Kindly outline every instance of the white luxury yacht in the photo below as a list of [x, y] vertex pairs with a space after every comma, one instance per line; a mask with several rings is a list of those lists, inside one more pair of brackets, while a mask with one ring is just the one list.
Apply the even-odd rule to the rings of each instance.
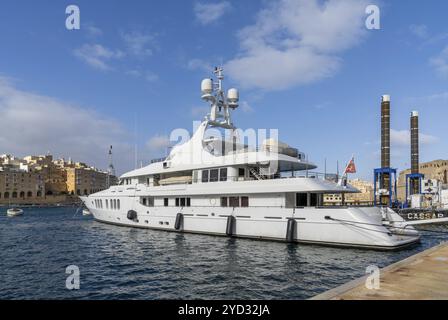
[[[173, 147], [167, 157], [153, 162], [149, 165], [121, 175], [119, 184], [103, 191], [81, 198], [85, 205], [97, 221], [124, 226], [155, 229], [177, 232], [184, 232], [293, 242], [382, 249], [398, 249], [418, 242], [421, 235], [412, 227], [407, 226], [400, 216], [388, 208], [370, 207], [327, 207], [323, 205], [323, 194], [330, 194], [359, 192], [349, 185], [333, 182], [308, 172], [317, 167], [308, 161], [304, 154], [293, 148], [272, 138], [265, 140], [260, 147], [252, 148], [242, 142], [240, 130], [236, 128], [231, 120], [231, 112], [238, 107], [238, 91], [231, 88], [225, 96], [222, 84], [222, 68], [215, 68], [216, 80], [208, 79], [202, 80], [202, 99], [210, 103], [211, 111], [198, 126], [191, 138]], [[226, 131], [231, 139], [220, 139], [209, 133], [209, 128], [218, 133]]]

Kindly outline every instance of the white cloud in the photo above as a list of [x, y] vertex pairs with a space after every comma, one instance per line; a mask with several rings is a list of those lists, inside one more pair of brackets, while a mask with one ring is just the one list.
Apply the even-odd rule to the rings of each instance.
[[119, 59], [123, 57], [124, 53], [119, 50], [112, 50], [105, 47], [99, 44], [84, 44], [83, 46], [75, 50], [74, 55], [89, 65], [95, 68], [103, 71], [107, 71], [113, 68], [107, 63], [114, 59]]
[[203, 71], [209, 73], [213, 71], [213, 69], [212, 64], [207, 61], [200, 59], [195, 58], [188, 61], [187, 66], [188, 69], [191, 70], [198, 70]]
[[239, 33], [241, 51], [239, 55], [226, 63], [225, 68], [232, 78], [238, 81], [245, 88], [259, 88], [267, 90], [279, 90], [314, 82], [333, 75], [339, 68], [341, 61], [339, 54], [357, 44], [365, 36], [366, 32], [364, 24], [365, 16], [366, 1], [352, 0], [343, 1], [333, 0], [328, 0], [324, 2], [316, 0], [284, 0], [269, 5], [258, 13], [255, 24], [242, 29]]
[[152, 137], [151, 137], [146, 144], [151, 153], [158, 154], [164, 154], [166, 151], [168, 147], [172, 145], [168, 136], [162, 135], [157, 135]]
[[193, 107], [191, 110], [191, 112], [192, 116], [197, 117], [201, 117], [201, 118], [205, 117], [209, 112], [210, 114], [210, 107], [202, 106], [198, 107]]
[[137, 31], [133, 31], [129, 33], [121, 32], [121, 37], [125, 43], [128, 52], [132, 55], [139, 57], [147, 57], [152, 55], [156, 46], [155, 41], [156, 38], [155, 34], [146, 33], [142, 33]]
[[[391, 129], [390, 135], [391, 141], [391, 145], [395, 147], [409, 147], [410, 145], [410, 131], [408, 130], [399, 130]], [[435, 143], [439, 140], [437, 137], [431, 135], [420, 133], [419, 139], [419, 143], [422, 145], [427, 145]]]
[[447, 108], [448, 106], [448, 91], [444, 92], [441, 92], [425, 96], [415, 97], [410, 97], [405, 100], [407, 105], [412, 105], [424, 107], [440, 107]]
[[141, 71], [136, 69], [132, 69], [125, 72], [125, 74], [136, 78], [141, 78], [147, 81], [148, 82], [155, 82], [159, 80], [159, 75], [151, 71]]
[[255, 111], [254, 110], [252, 106], [246, 101], [241, 101], [239, 106], [243, 112], [247, 113], [251, 113]]
[[409, 29], [411, 33], [417, 37], [422, 39], [426, 39], [429, 37], [429, 33], [428, 28], [427, 26], [423, 24], [418, 25], [412, 24], [414, 25], [410, 25]]
[[444, 77], [448, 77], [448, 46], [446, 46], [442, 52], [437, 56], [430, 59], [430, 63], [435, 69], [437, 73]]
[[207, 25], [217, 21], [224, 15], [232, 9], [232, 7], [230, 3], [226, 1], [223, 1], [215, 3], [205, 3], [197, 2], [194, 7], [194, 12], [197, 20], [203, 25]]
[[149, 82], [155, 82], [159, 80], [159, 76], [155, 73], [151, 71], [147, 71], [145, 74], [145, 80]]
[[115, 167], [120, 171], [126, 170], [132, 161], [126, 157], [132, 153], [128, 142], [129, 134], [120, 123], [105, 117], [93, 111], [81, 108], [58, 100], [54, 98], [27, 92], [17, 89], [8, 79], [0, 78], [0, 126], [1, 130], [0, 139], [0, 153], [9, 153], [19, 156], [45, 154], [48, 150], [57, 156], [71, 157], [75, 160], [81, 161], [102, 168], [106, 168], [108, 160], [107, 155], [108, 147], [113, 144], [114, 150]]
[[83, 26], [87, 32], [87, 34], [91, 37], [97, 37], [103, 35], [103, 31], [101, 29], [90, 23]]

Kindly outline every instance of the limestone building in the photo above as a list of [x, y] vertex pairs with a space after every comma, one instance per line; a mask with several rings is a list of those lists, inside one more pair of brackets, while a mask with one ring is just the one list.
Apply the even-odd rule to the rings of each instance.
[[[448, 188], [448, 160], [434, 160], [434, 161], [422, 163], [419, 164], [419, 172], [425, 175], [425, 179], [435, 179], [440, 181], [445, 188]], [[400, 172], [397, 183], [397, 196], [399, 201], [405, 201], [406, 187], [406, 174], [409, 174], [412, 170], [408, 169]]]
[[75, 201], [77, 195], [86, 195], [106, 189], [110, 184], [116, 184], [117, 179], [107, 173], [79, 162], [75, 163], [70, 160], [66, 162], [64, 159], [54, 160], [51, 155], [39, 156], [28, 156], [23, 158], [19, 158], [9, 155], [0, 155], [0, 204], [35, 204], [56, 203], [69, 201]]
[[[349, 205], [371, 205], [373, 202], [373, 183], [361, 180], [362, 179], [354, 179], [347, 182], [361, 192], [359, 193], [349, 194], [345, 194], [345, 203]], [[339, 194], [325, 194], [324, 197], [324, 205], [342, 205], [342, 196]]]

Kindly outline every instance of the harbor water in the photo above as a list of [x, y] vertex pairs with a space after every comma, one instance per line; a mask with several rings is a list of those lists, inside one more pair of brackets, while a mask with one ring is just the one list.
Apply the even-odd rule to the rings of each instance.
[[[398, 252], [387, 252], [353, 249], [346, 249], [316, 246], [177, 233], [113, 226], [95, 222], [91, 216], [83, 216], [75, 207], [59, 208], [26, 208], [24, 216], [12, 218], [6, 217], [6, 208], [0, 208], [0, 299], [305, 299], [364, 275], [368, 265], [385, 266], [428, 248], [448, 239], [448, 226], [425, 226], [425, 229], [442, 232], [423, 232], [422, 242], [417, 246]], [[72, 265], [80, 268], [80, 290], [70, 290], [66, 289], [66, 267]]]

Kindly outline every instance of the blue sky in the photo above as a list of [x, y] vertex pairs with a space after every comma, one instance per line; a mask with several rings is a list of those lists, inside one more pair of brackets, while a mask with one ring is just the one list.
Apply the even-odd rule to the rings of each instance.
[[[447, 121], [448, 117], [448, 3], [442, 0], [420, 1], [277, 1], [59, 1], [3, 1], [0, 5], [0, 152], [19, 155], [51, 153], [106, 168], [108, 145], [114, 145], [117, 171], [121, 173], [134, 167], [134, 144], [138, 145], [138, 160], [145, 162], [163, 153], [167, 135], [175, 128], [191, 129], [193, 120], [202, 120], [207, 106], [200, 99], [199, 81], [210, 76], [210, 67], [223, 63], [227, 77], [226, 87], [240, 87], [242, 107], [233, 114], [234, 122], [241, 128], [279, 128], [280, 139], [305, 151], [322, 172], [325, 157], [329, 171], [335, 171], [336, 161], [345, 162], [354, 154], [360, 177], [371, 180], [373, 168], [379, 166], [380, 96], [389, 93], [392, 98], [392, 164], [401, 170], [409, 165], [408, 132], [410, 111], [418, 109], [420, 116], [422, 161], [448, 157]], [[364, 23], [367, 4], [375, 4], [380, 8], [381, 30], [366, 30]], [[81, 11], [81, 30], [67, 30], [65, 8], [75, 3]]]

